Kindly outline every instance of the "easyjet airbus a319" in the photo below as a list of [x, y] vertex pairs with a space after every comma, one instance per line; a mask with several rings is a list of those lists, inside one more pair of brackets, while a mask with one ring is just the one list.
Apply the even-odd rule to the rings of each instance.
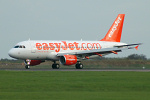
[[9, 56], [17, 59], [21, 59], [24, 60], [25, 64], [25, 68], [29, 70], [30, 66], [38, 65], [46, 60], [49, 60], [54, 62], [54, 64], [52, 64], [52, 68], [55, 69], [59, 69], [60, 65], [55, 61], [59, 61], [61, 64], [66, 65], [73, 65], [75, 64], [76, 69], [81, 69], [83, 68], [83, 64], [81, 62], [82, 59], [89, 59], [92, 57], [102, 56], [113, 53], [116, 54], [119, 52], [121, 52], [123, 50], [134, 49], [134, 48], [138, 49], [138, 47], [140, 44], [141, 43], [135, 44], [128, 44], [120, 42], [121, 38], [122, 31], [125, 14], [119, 14], [109, 30], [104, 38], [100, 40], [96, 41], [61, 41], [41, 40], [30, 40], [21, 42], [17, 44], [8, 52]]

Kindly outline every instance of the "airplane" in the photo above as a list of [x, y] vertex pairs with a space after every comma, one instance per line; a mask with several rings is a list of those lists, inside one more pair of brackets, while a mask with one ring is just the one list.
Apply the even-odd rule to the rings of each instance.
[[89, 59], [93, 57], [98, 57], [98, 56], [102, 57], [109, 54], [113, 53], [114, 54], [118, 54], [118, 52], [122, 52], [124, 50], [135, 49], [133, 48], [138, 49], [138, 46], [142, 44], [141, 43], [133, 44], [128, 44], [120, 42], [121, 40], [121, 38], [123, 26], [125, 14], [118, 14], [117, 18], [115, 20], [107, 33], [103, 39], [96, 41], [67, 41], [61, 40], [63, 41], [49, 40], [29, 40], [17, 43], [8, 53], [9, 56], [13, 58], [20, 59], [24, 60], [25, 66], [26, 69], [30, 69], [30, 66], [34, 66], [46, 61], [47, 60], [49, 60], [53, 62], [52, 67], [54, 69], [59, 69], [61, 65], [55, 62], [58, 61], [62, 64], [65, 65], [75, 65], [76, 70], [77, 69], [82, 69], [83, 67], [83, 63], [82, 65], [81, 60], [85, 59]]

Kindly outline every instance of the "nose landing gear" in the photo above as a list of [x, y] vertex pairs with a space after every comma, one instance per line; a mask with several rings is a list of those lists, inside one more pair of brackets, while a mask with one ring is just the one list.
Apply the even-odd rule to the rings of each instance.
[[30, 69], [30, 66], [28, 65], [25, 66], [26, 69]]
[[24, 64], [25, 62], [25, 67], [26, 69], [30, 69], [30, 65], [29, 67], [31, 60], [27, 59], [28, 60], [25, 60]]

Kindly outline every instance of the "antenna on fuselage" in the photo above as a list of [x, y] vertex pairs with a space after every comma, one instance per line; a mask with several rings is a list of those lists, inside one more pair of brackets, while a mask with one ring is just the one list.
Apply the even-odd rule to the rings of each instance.
[[30, 38], [27, 40], [30, 41]]
[[82, 37], [81, 40], [82, 42]]

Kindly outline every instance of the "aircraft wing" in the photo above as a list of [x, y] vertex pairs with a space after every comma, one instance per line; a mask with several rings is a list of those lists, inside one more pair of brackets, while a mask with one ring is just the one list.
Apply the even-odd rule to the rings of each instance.
[[121, 52], [122, 50], [135, 49], [133, 48], [138, 49], [138, 46], [142, 44], [140, 43], [138, 44], [131, 44], [123, 45], [115, 46], [112, 48], [108, 48], [98, 49], [86, 50], [77, 52], [63, 53], [58, 53], [57, 56], [70, 55], [99, 55], [100, 56], [111, 53], [117, 54], [117, 52]]

